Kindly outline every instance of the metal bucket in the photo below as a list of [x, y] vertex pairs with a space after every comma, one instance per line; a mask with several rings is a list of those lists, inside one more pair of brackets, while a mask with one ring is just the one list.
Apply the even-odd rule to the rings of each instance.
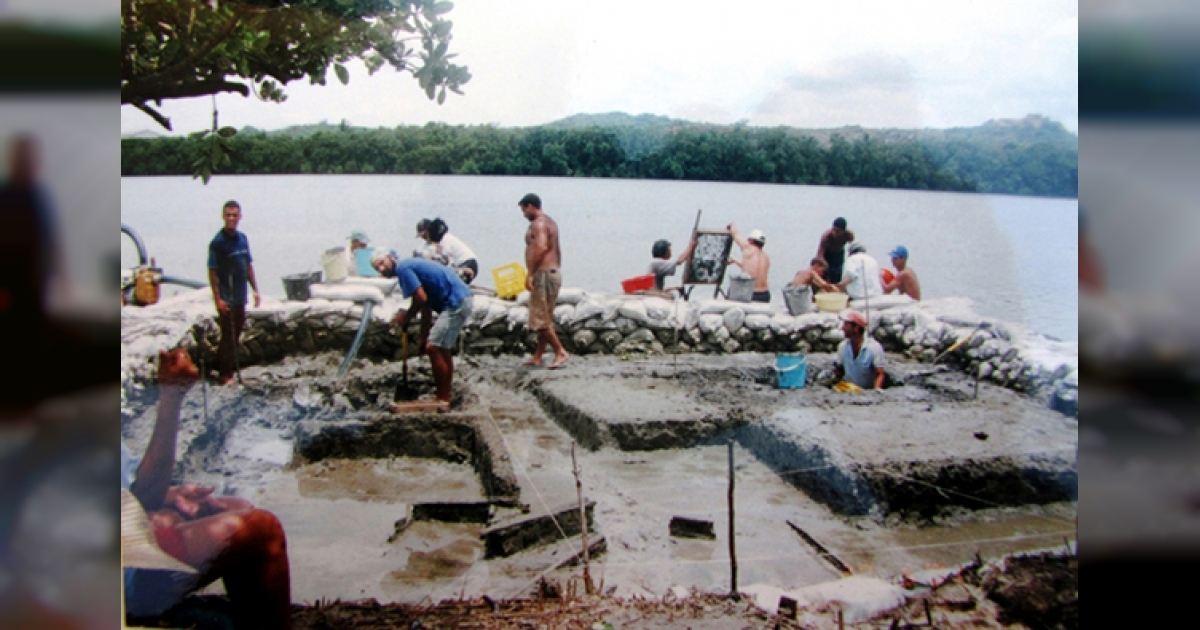
[[808, 313], [816, 310], [816, 305], [813, 300], [812, 291], [811, 287], [806, 286], [800, 287], [793, 287], [789, 286], [782, 289], [782, 292], [786, 306], [790, 314], [794, 316]]
[[749, 276], [741, 277], [736, 277], [730, 276], [729, 280], [728, 299], [732, 301], [751, 303], [754, 291], [754, 278]]
[[312, 273], [296, 274], [282, 277], [282, 279], [287, 299], [293, 301], [307, 301], [310, 297], [310, 285], [316, 283], [320, 283], [321, 279], [321, 272], [317, 271]]

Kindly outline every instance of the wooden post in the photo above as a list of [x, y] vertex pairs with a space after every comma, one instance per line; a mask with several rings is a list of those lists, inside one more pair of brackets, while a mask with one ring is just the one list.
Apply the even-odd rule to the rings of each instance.
[[580, 511], [584, 569], [583, 574], [586, 593], [589, 595], [593, 595], [593, 587], [590, 575], [590, 563], [588, 543], [588, 525], [586, 511], [586, 507], [583, 499], [580, 472], [576, 461], [575, 450], [575, 443], [572, 442], [571, 452], [573, 472], [575, 478]]
[[728, 494], [729, 526], [728, 530], [731, 567], [731, 597], [736, 599], [738, 595], [737, 586], [737, 567], [735, 541], [735, 516], [734, 495], [735, 485], [734, 462], [734, 443], [731, 438], [728, 443], [729, 479]]

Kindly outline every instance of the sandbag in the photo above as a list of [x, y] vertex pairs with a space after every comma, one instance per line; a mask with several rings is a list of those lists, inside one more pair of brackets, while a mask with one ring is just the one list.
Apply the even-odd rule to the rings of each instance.
[[725, 326], [731, 333], [735, 332], [741, 328], [745, 320], [746, 314], [742, 308], [736, 307], [727, 310], [723, 315], [723, 322]]
[[767, 329], [770, 327], [772, 319], [770, 316], [759, 314], [752, 314], [747, 316], [746, 314], [744, 324], [745, 328], [756, 331]]
[[617, 310], [619, 315], [639, 323], [645, 323], [648, 318], [645, 305], [643, 300], [637, 300], [633, 301], [628, 301], [621, 303]]
[[391, 295], [398, 285], [397, 279], [393, 278], [365, 277], [348, 276], [338, 284], [345, 285], [362, 285], [374, 287], [378, 289], [385, 295]]
[[570, 287], [572, 288], [564, 288], [560, 289], [557, 299], [557, 304], [571, 304], [576, 305], [588, 299], [588, 293], [580, 288]]
[[703, 314], [699, 316], [698, 327], [703, 334], [710, 334], [723, 327], [724, 323], [724, 319], [722, 315], [716, 314]]
[[674, 304], [664, 299], [656, 297], [649, 297], [642, 301], [647, 316], [652, 319], [666, 319], [671, 316], [674, 311]]
[[599, 316], [605, 314], [605, 303], [599, 301], [591, 298], [588, 299], [576, 305], [575, 308], [572, 321], [576, 323], [584, 321], [593, 317]]
[[334, 301], [340, 301], [357, 302], [370, 301], [378, 304], [384, 302], [384, 295], [380, 288], [363, 284], [351, 284], [339, 283], [335, 285], [325, 284], [315, 284], [310, 286], [310, 293], [312, 297]]

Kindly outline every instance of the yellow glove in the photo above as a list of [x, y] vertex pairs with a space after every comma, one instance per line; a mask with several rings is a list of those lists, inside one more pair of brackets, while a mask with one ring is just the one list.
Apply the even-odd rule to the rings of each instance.
[[832, 388], [836, 391], [841, 392], [860, 392], [865, 391], [860, 387], [846, 381], [840, 381]]

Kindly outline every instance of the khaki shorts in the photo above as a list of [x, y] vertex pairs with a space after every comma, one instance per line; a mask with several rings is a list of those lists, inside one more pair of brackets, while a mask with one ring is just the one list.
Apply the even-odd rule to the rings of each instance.
[[531, 284], [532, 288], [528, 305], [529, 317], [527, 329], [537, 331], [548, 329], [553, 325], [553, 314], [561, 284], [561, 275], [559, 269], [542, 269], [534, 273]]

